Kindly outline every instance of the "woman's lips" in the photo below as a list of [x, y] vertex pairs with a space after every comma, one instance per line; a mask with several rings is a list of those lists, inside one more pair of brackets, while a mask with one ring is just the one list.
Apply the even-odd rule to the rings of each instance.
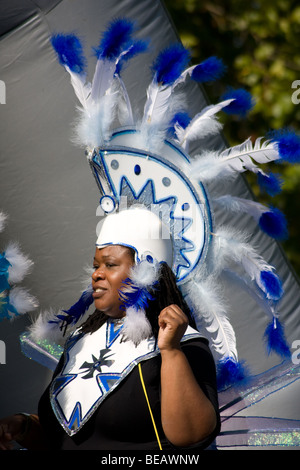
[[94, 300], [96, 298], [100, 298], [105, 293], [107, 289], [103, 288], [94, 288], [93, 296]]

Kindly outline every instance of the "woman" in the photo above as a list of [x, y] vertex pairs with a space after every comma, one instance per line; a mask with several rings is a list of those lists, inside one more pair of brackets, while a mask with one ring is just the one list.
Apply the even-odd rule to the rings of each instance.
[[93, 296], [96, 310], [66, 343], [65, 352], [54, 375], [54, 379], [41, 398], [37, 417], [18, 415], [2, 420], [0, 424], [0, 442], [2, 450], [8, 448], [11, 440], [15, 440], [30, 449], [63, 450], [161, 450], [189, 448], [204, 449], [211, 443], [219, 431], [219, 421], [214, 362], [205, 339], [192, 328], [193, 322], [190, 312], [176, 284], [175, 276], [166, 262], [159, 262], [159, 278], [147, 299], [146, 318], [151, 327], [151, 336], [135, 344], [123, 334], [127, 312], [124, 297], [120, 292], [126, 292], [131, 271], [136, 262], [136, 253], [127, 244], [101, 244], [98, 239], [92, 276]]

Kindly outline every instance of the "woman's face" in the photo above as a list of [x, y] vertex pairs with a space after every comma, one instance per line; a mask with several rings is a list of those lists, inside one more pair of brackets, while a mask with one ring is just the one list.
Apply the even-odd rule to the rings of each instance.
[[94, 271], [92, 275], [92, 286], [94, 291], [93, 296], [96, 309], [103, 312], [110, 317], [117, 318], [124, 316], [125, 312], [120, 309], [121, 303], [119, 296], [119, 291], [123, 285], [123, 281], [128, 278], [133, 262], [132, 256], [128, 248], [118, 245], [113, 245], [100, 249], [96, 248], [94, 263]]

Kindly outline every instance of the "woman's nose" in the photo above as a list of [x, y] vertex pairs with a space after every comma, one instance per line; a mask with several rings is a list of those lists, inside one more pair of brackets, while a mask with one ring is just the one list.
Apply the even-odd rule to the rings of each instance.
[[93, 280], [103, 279], [105, 276], [104, 270], [100, 268], [98, 268], [93, 272], [92, 277]]

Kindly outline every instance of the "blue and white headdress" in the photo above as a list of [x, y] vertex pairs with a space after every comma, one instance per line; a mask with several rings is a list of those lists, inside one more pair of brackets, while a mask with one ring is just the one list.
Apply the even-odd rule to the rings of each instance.
[[[152, 79], [146, 90], [147, 94], [142, 116], [137, 116], [131, 104], [122, 75], [123, 69], [135, 55], [146, 51], [148, 43], [135, 38], [135, 26], [129, 19], [117, 19], [112, 22], [102, 36], [99, 46], [95, 49], [96, 67], [92, 83], [87, 81], [86, 64], [80, 39], [73, 35], [56, 35], [51, 40], [60, 62], [70, 75], [73, 87], [80, 104], [78, 118], [75, 128], [76, 142], [86, 149], [86, 154], [101, 195], [99, 210], [104, 217], [97, 244], [103, 246], [112, 243], [123, 243], [133, 247], [137, 254], [137, 267], [150, 266], [154, 275], [145, 276], [145, 282], [137, 282], [144, 277], [132, 274], [132, 307], [141, 302], [136, 311], [142, 311], [144, 294], [156, 281], [155, 261], [168, 261], [176, 275], [178, 284], [193, 313], [199, 329], [207, 334], [218, 366], [220, 382], [226, 385], [244, 377], [245, 372], [239, 361], [234, 330], [230, 322], [221, 286], [220, 276], [225, 272], [246, 288], [270, 316], [270, 321], [265, 333], [269, 349], [285, 357], [290, 355], [279, 318], [278, 303], [283, 294], [282, 283], [274, 269], [250, 244], [250, 234], [240, 233], [234, 227], [220, 225], [214, 212], [216, 205], [229, 212], [250, 215], [271, 238], [283, 239], [287, 234], [285, 218], [281, 212], [251, 200], [225, 195], [216, 198], [207, 191], [206, 183], [231, 178], [237, 174], [249, 171], [257, 175], [260, 187], [272, 195], [280, 191], [281, 184], [278, 177], [261, 169], [262, 164], [272, 162], [300, 162], [300, 138], [291, 131], [278, 131], [270, 135], [268, 141], [260, 138], [253, 142], [249, 139], [237, 146], [221, 151], [204, 150], [192, 158], [189, 154], [189, 145], [201, 138], [219, 133], [221, 126], [217, 113], [244, 115], [253, 107], [252, 97], [244, 89], [229, 90], [217, 104], [207, 106], [194, 116], [189, 117], [183, 93], [187, 81], [209, 82], [223, 75], [225, 67], [218, 58], [212, 57], [195, 66], [189, 66], [190, 54], [181, 44], [175, 44], [162, 51], [152, 65]], [[133, 211], [136, 206], [155, 215], [167, 229], [167, 237], [161, 235], [151, 247], [139, 242], [142, 238], [133, 228], [134, 224], [143, 228], [143, 218]], [[88, 289], [72, 308], [51, 320], [51, 325], [64, 321], [71, 326], [77, 323], [91, 303], [91, 295]], [[169, 254], [167, 239], [172, 241], [172, 262], [157, 255], [162, 243]], [[111, 225], [105, 233], [106, 220], [111, 220]], [[123, 216], [127, 221], [120, 223], [121, 231], [116, 228]]]

